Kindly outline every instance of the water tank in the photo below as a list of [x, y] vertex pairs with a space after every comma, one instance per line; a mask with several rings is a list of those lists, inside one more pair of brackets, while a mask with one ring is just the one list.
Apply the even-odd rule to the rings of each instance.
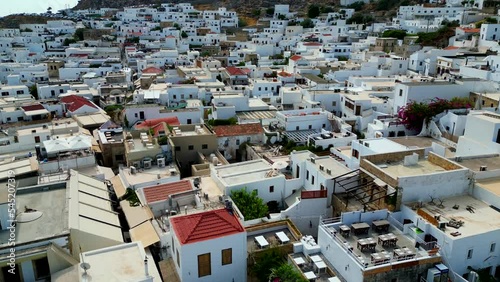
[[215, 157], [212, 157], [212, 164], [215, 166], [217, 166], [219, 162], [217, 157], [213, 156]]

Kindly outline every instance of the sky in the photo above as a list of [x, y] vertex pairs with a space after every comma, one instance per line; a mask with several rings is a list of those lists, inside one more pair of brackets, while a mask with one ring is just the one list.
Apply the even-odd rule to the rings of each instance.
[[71, 8], [77, 4], [79, 0], [0, 0], [0, 17], [16, 13], [41, 13], [47, 11], [47, 7], [52, 7], [53, 12], [57, 12], [59, 10], [67, 8]]

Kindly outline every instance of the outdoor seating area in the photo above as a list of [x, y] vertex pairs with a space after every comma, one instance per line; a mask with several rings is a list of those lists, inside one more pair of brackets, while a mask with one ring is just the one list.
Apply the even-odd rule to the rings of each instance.
[[337, 239], [337, 242], [342, 245], [345, 250], [352, 254], [360, 263], [366, 267], [384, 264], [386, 263], [414, 259], [418, 254], [418, 249], [413, 248], [414, 244], [411, 239], [402, 234], [400, 230], [392, 226], [388, 220], [375, 220], [372, 222], [355, 222], [351, 224], [342, 224], [335, 227], [329, 227], [330, 235]]
[[333, 273], [332, 268], [320, 253], [308, 255], [301, 253], [297, 253], [290, 256], [290, 257], [293, 262], [299, 269], [303, 274], [306, 279], [310, 281], [321, 282], [336, 281], [331, 279], [334, 277]]
[[283, 228], [272, 230], [262, 230], [261, 232], [257, 231], [251, 232], [247, 237], [247, 246], [248, 252], [251, 252], [263, 250], [274, 247], [286, 246], [296, 241], [295, 237], [288, 228], [284, 227]]

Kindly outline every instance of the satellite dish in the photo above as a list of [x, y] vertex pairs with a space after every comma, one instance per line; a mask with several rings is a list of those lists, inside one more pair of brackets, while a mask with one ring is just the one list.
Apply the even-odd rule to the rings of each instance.
[[90, 269], [90, 265], [91, 264], [87, 263], [84, 262], [80, 264], [80, 266], [85, 272]]

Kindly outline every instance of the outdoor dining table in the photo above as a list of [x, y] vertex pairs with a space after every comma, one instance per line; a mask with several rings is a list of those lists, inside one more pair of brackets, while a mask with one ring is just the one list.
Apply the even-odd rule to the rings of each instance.
[[370, 226], [366, 223], [362, 222], [360, 223], [356, 223], [351, 225], [351, 229], [353, 230], [354, 235], [356, 235], [367, 234], [370, 228]]

